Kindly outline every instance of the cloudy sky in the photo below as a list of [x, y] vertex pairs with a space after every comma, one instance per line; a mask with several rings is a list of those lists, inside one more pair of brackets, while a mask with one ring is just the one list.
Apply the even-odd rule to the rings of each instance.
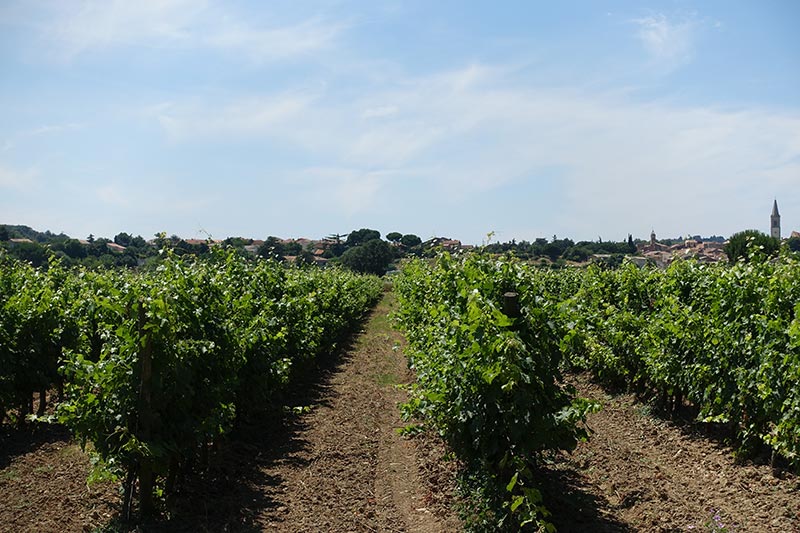
[[351, 0], [218, 2], [196, 0], [0, 1], [0, 223], [21, 224], [80, 237], [128, 232], [149, 237], [160, 231], [183, 236], [318, 237], [365, 227], [481, 243], [490, 231], [500, 240], [560, 236], [579, 240], [647, 238], [653, 228], [661, 236], [730, 234], [749, 227], [767, 231], [773, 199], [778, 198], [784, 234], [800, 225], [800, 1], [766, 1], [579, 2], [355, 1]]

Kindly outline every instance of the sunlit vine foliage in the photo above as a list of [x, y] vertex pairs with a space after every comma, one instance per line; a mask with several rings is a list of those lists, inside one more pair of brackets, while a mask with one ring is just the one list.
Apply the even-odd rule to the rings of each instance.
[[339, 269], [287, 268], [273, 261], [251, 261], [220, 248], [207, 260], [177, 257], [168, 252], [158, 268], [153, 272], [64, 270], [54, 261], [46, 271], [0, 257], [0, 408], [14, 410], [21, 424], [30, 413], [33, 393], [64, 384], [64, 397], [56, 416], [97, 453], [109, 470], [125, 479], [126, 506], [129, 510], [133, 488], [138, 486], [143, 515], [151, 515], [155, 509], [153, 495], [170, 493], [178, 473], [200, 463], [208, 446], [229, 432], [237, 420], [280, 408], [280, 398], [307, 363], [332, 350], [381, 294], [383, 283], [375, 276], [361, 276]]

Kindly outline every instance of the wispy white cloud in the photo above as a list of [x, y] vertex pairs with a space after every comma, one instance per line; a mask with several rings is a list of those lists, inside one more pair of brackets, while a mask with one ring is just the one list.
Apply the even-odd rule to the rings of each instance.
[[77, 130], [83, 127], [81, 123], [71, 122], [73, 123], [57, 124], [50, 124], [44, 125], [22, 132], [17, 136], [21, 137], [36, 137], [36, 136]]
[[176, 141], [203, 138], [226, 138], [258, 135], [279, 134], [291, 121], [307, 111], [316, 97], [314, 93], [299, 92], [243, 98], [232, 102], [215, 104], [211, 107], [206, 107], [196, 103], [166, 103], [151, 107], [147, 111], [155, 117], [171, 139]]
[[313, 191], [311, 200], [325, 211], [332, 211], [349, 216], [366, 213], [374, 213], [379, 207], [378, 199], [385, 189], [387, 181], [393, 178], [397, 178], [398, 173], [391, 170], [369, 171], [358, 168], [334, 167], [310, 167], [303, 170], [288, 179], [293, 182], [300, 182]]
[[347, 26], [344, 22], [327, 21], [319, 17], [313, 17], [297, 22], [266, 23], [244, 19], [227, 4], [212, 4], [203, 0], [85, 0], [78, 2], [44, 4], [43, 15], [44, 21], [36, 27], [44, 39], [52, 44], [51, 53], [61, 61], [70, 62], [82, 54], [124, 46], [150, 48], [185, 49], [220, 49], [259, 61], [272, 61], [295, 57], [328, 47]]
[[326, 22], [318, 17], [288, 26], [273, 28], [255, 28], [240, 22], [225, 23], [210, 34], [204, 41], [207, 46], [241, 52], [256, 61], [271, 61], [300, 56], [327, 48], [346, 26], [345, 24]]
[[800, 156], [800, 116], [761, 109], [730, 110], [675, 105], [667, 102], [642, 103], [621, 93], [603, 93], [521, 86], [500, 76], [478, 81], [472, 68], [413, 79], [405, 78], [391, 86], [349, 99], [321, 93], [298, 103], [281, 99], [248, 99], [222, 106], [212, 101], [173, 113], [167, 132], [182, 132], [181, 142], [191, 142], [195, 135], [223, 139], [232, 135], [258, 137], [279, 136], [336, 171], [316, 173], [325, 192], [316, 200], [319, 206], [339, 205], [346, 215], [382, 196], [387, 182], [381, 171], [425, 181], [430, 193], [457, 203], [477, 198], [499, 187], [531, 179], [542, 168], [564, 169], [557, 184], [564, 199], [563, 216], [574, 218], [569, 222], [591, 236], [599, 219], [609, 232], [622, 235], [631, 230], [631, 220], [639, 221], [647, 232], [652, 225], [680, 233], [715, 212], [725, 219], [724, 199], [748, 190], [748, 194], [785, 187], [794, 178]]
[[[268, 222], [295, 223], [294, 207], [282, 200], [295, 194], [314, 216], [319, 212], [338, 223], [333, 215], [382, 217], [402, 201], [426, 204], [428, 225], [466, 225], [503, 208], [476, 209], [492, 199], [500, 205], [530, 195], [530, 213], [520, 214], [519, 228], [594, 237], [597, 225], [618, 237], [634, 229], [632, 223], [664, 233], [684, 231], [696, 223], [719, 232], [733, 229], [742, 206], [759, 194], [779, 194], [781, 189], [796, 189], [800, 158], [800, 117], [792, 100], [734, 110], [668, 100], [672, 94], [686, 102], [699, 92], [706, 103], [717, 97], [698, 67], [677, 79], [662, 76], [696, 60], [711, 59], [724, 42], [704, 38], [719, 26], [705, 15], [650, 12], [637, 19], [616, 12], [603, 26], [622, 20], [626, 43], [638, 51], [632, 63], [611, 38], [592, 55], [567, 53], [556, 38], [502, 28], [510, 40], [495, 49], [485, 43], [503, 40], [490, 25], [482, 25], [464, 46], [445, 46], [423, 61], [409, 51], [437, 45], [444, 35], [467, 34], [445, 11], [426, 7], [431, 24], [419, 25], [414, 47], [398, 46], [397, 29], [414, 25], [420, 10], [406, 5], [402, 14], [386, 15], [383, 8], [336, 2], [286, 4], [193, 0], [8, 0], [0, 3], [0, 30], [13, 49], [7, 55], [12, 104], [20, 103], [0, 137], [0, 191], [10, 191], [0, 212], [10, 210], [18, 189], [37, 185], [52, 197], [46, 208], [62, 214], [65, 182], [83, 202], [96, 204], [112, 222], [118, 214], [139, 225], [143, 209], [159, 220], [190, 218], [202, 222], [228, 207], [225, 217], [255, 220], [261, 213], [285, 210]], [[642, 57], [656, 75], [642, 91], [633, 86], [642, 70]], [[482, 222], [476, 240], [493, 228], [512, 238], [514, 227]], [[151, 192], [137, 189], [146, 178], [161, 191], [164, 185], [174, 188], [154, 199]], [[587, 58], [612, 58], [614, 68], [586, 68]], [[510, 50], [510, 41], [518, 44], [500, 65], [477, 61]], [[65, 69], [39, 64], [43, 52], [71, 67]], [[580, 50], [599, 34], [588, 30], [585, 41], [570, 42], [569, 50]], [[85, 217], [85, 206], [72, 204], [71, 217]], [[224, 186], [218, 184], [220, 168], [231, 168]], [[727, 17], [731, 36], [739, 28], [735, 17]], [[571, 17], [554, 9], [554, 24]], [[50, 83], [64, 85], [54, 99]], [[208, 197], [191, 197], [191, 191], [208, 191]], [[203, 210], [212, 200], [222, 207]], [[164, 170], [163, 182], [151, 178]]]
[[84, 126], [79, 123], [66, 123], [64, 124], [48, 124], [17, 132], [13, 134], [6, 140], [0, 143], [0, 152], [6, 152], [16, 147], [20, 141], [46, 135], [55, 134], [77, 130]]
[[195, 2], [191, 0], [147, 0], [132, 2], [121, 0], [85, 0], [80, 2], [65, 4], [59, 3], [51, 4], [52, 9], [45, 13], [49, 16], [40, 28], [44, 37], [58, 46], [56, 54], [65, 60], [69, 60], [92, 49], [100, 49], [124, 45], [158, 46], [187, 44], [191, 37], [190, 29], [206, 6], [204, 2]]
[[671, 71], [690, 62], [693, 56], [694, 34], [698, 23], [692, 18], [685, 18], [678, 20], [669, 18], [662, 13], [633, 20], [637, 27], [637, 35], [655, 66], [663, 71]]

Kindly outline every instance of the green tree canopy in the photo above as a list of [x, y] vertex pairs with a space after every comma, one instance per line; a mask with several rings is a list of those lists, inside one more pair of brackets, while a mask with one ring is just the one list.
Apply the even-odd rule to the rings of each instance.
[[269, 236], [259, 248], [257, 251], [257, 255], [266, 258], [270, 258], [280, 260], [286, 255], [283, 244], [279, 238], [274, 236]]
[[12, 246], [11, 251], [12, 255], [23, 261], [27, 262], [36, 267], [40, 267], [47, 264], [49, 256], [48, 250], [40, 244], [35, 242], [21, 242]]
[[75, 259], [81, 259], [87, 257], [87, 250], [85, 246], [75, 239], [69, 239], [64, 243], [63, 248], [64, 253], [69, 257]]
[[587, 260], [591, 254], [591, 252], [585, 248], [580, 246], [574, 246], [565, 251], [562, 257], [566, 260], [577, 262], [583, 262]]
[[387, 271], [388, 267], [392, 260], [393, 256], [391, 248], [387, 242], [376, 238], [354, 247], [348, 249], [341, 257], [341, 263], [346, 267], [356, 272], [382, 275]]
[[730, 262], [734, 263], [738, 261], [750, 261], [759, 257], [770, 257], [776, 255], [780, 247], [780, 241], [757, 230], [752, 229], [739, 232], [731, 236], [724, 249]]
[[125, 232], [121, 232], [115, 236], [113, 240], [115, 244], [125, 247], [132, 245], [133, 237]]
[[289, 256], [299, 256], [303, 252], [303, 248], [301, 244], [295, 241], [291, 242], [283, 244], [284, 255]]
[[226, 245], [231, 246], [237, 248], [242, 248], [245, 246], [252, 244], [253, 240], [248, 238], [240, 237], [229, 237], [222, 242]]
[[348, 236], [346, 242], [347, 247], [354, 247], [372, 240], [380, 239], [380, 232], [372, 229], [363, 228], [361, 229], [352, 231]]
[[315, 264], [315, 260], [314, 255], [310, 252], [306, 250], [302, 250], [296, 255], [295, 264], [306, 264], [308, 265]]
[[412, 234], [403, 235], [400, 242], [405, 246], [410, 247], [417, 246], [422, 243], [421, 238], [416, 235]]
[[101, 238], [92, 238], [87, 248], [87, 254], [98, 257], [110, 253], [107, 244], [112, 241], [108, 240], [110, 239], [99, 237]]

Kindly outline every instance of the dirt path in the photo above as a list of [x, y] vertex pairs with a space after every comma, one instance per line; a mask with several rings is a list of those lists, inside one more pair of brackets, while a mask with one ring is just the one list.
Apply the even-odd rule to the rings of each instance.
[[400, 348], [402, 337], [392, 329], [388, 314], [395, 302], [393, 293], [387, 293], [372, 314], [356, 344], [327, 382], [327, 390], [321, 399], [301, 421], [302, 427], [292, 439], [296, 446], [289, 443], [288, 453], [264, 470], [265, 475], [280, 482], [264, 487], [266, 498], [275, 503], [258, 516], [257, 523], [264, 529], [274, 531], [407, 531], [430, 532], [458, 530], [457, 523], [451, 515], [440, 516], [426, 505], [430, 500], [430, 488], [420, 479], [419, 468], [425, 468], [425, 459], [417, 450], [416, 443], [398, 436], [396, 429], [403, 426], [396, 406], [405, 396], [395, 385], [410, 382], [411, 376]]
[[596, 432], [588, 443], [583, 443], [570, 455], [561, 455], [552, 468], [555, 491], [551, 490], [547, 500], [561, 532], [604, 531], [723, 531], [718, 524], [739, 532], [800, 532], [800, 479], [785, 473], [776, 478], [768, 465], [736, 464], [732, 450], [690, 425], [677, 425], [652, 416], [630, 395], [611, 396], [590, 382], [585, 375], [575, 379], [580, 395], [603, 402], [603, 410], [589, 417], [588, 424]]

